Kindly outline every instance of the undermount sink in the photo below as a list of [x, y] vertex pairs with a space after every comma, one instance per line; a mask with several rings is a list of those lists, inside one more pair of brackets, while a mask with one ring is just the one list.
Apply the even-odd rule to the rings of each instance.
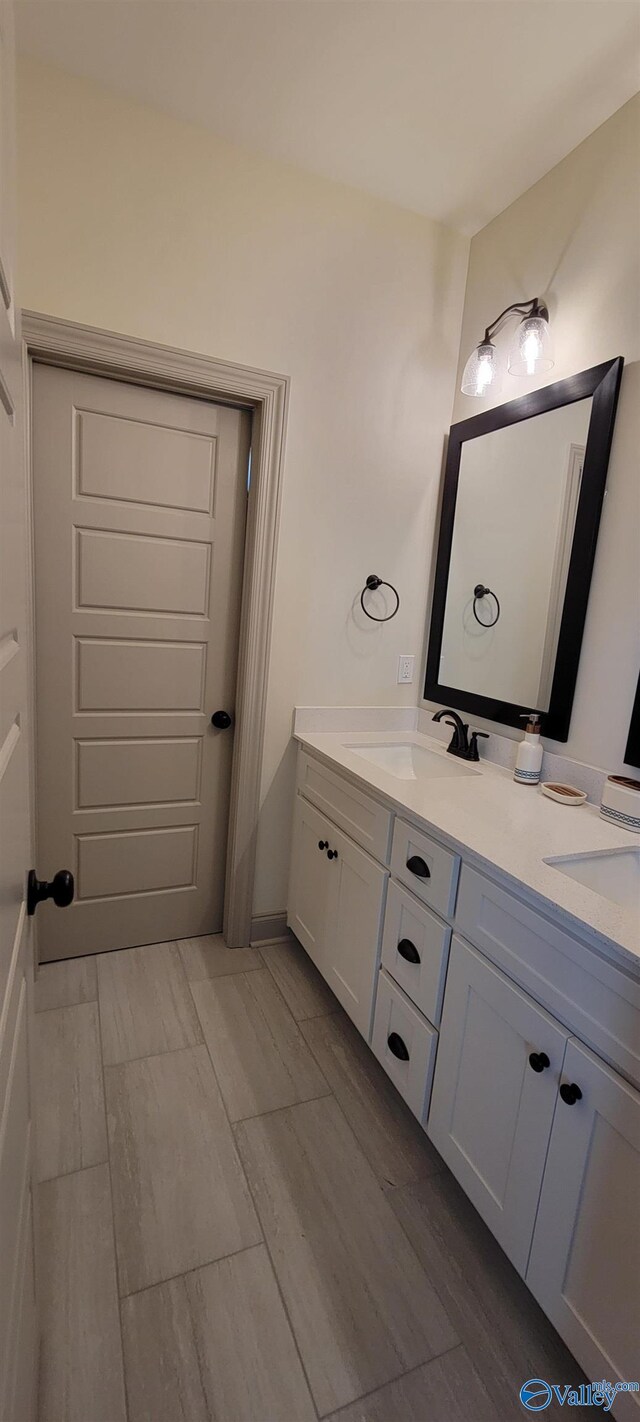
[[349, 743], [346, 748], [365, 760], [401, 780], [412, 781], [449, 777], [476, 775], [480, 772], [471, 765], [444, 753], [439, 754], [412, 742], [399, 740], [395, 742], [387, 742], [360, 744]]
[[614, 850], [598, 851], [547, 859], [545, 863], [608, 899], [640, 915], [640, 847], [625, 846]]

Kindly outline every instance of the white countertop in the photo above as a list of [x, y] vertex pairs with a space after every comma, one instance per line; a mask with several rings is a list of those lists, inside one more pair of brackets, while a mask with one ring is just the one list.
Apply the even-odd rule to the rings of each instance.
[[297, 732], [297, 741], [399, 811], [409, 813], [448, 844], [488, 871], [496, 870], [511, 881], [514, 889], [534, 906], [553, 915], [562, 925], [640, 976], [640, 904], [636, 914], [579, 883], [544, 862], [547, 858], [638, 845], [638, 836], [604, 822], [594, 805], [562, 806], [542, 794], [538, 787], [516, 785], [511, 773], [485, 760], [480, 762], [478, 774], [422, 780], [403, 780], [362, 758], [349, 747], [408, 741], [446, 758], [446, 751], [440, 742], [417, 732]]

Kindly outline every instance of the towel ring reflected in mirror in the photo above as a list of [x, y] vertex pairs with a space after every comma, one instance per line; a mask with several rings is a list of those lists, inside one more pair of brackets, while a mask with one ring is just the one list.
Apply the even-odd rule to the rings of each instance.
[[[496, 594], [488, 587], [479, 582], [474, 588], [473, 605], [473, 614], [479, 625], [485, 628], [490, 628], [496, 625], [500, 617], [501, 611], [500, 603]], [[495, 617], [490, 621], [485, 621], [479, 617], [476, 606], [477, 602], [488, 597], [494, 598], [496, 609]]]

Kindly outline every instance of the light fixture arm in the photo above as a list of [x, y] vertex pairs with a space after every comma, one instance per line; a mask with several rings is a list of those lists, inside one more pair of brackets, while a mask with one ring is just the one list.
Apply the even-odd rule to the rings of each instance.
[[492, 337], [496, 334], [507, 317], [512, 313], [516, 313], [524, 317], [538, 316], [549, 322], [549, 313], [546, 304], [536, 297], [526, 302], [515, 303], [507, 307], [485, 330], [484, 343], [492, 343]]

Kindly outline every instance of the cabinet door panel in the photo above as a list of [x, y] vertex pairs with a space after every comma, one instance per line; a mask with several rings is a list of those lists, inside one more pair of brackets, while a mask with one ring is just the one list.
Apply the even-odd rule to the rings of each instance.
[[[527, 1264], [566, 1041], [568, 1035], [554, 1020], [473, 949], [455, 935], [452, 941], [428, 1131], [429, 1135], [517, 1269], [523, 1274]], [[540, 1072], [531, 1069], [530, 1054], [545, 1053], [551, 1064]]]
[[333, 891], [333, 877], [329, 872], [332, 866], [327, 860], [325, 851], [319, 849], [319, 843], [328, 841], [330, 825], [303, 797], [297, 796], [295, 805], [292, 862], [287, 922], [321, 972], [326, 973], [324, 958], [330, 896]]
[[332, 881], [330, 918], [327, 925], [325, 958], [322, 970], [330, 987], [365, 1038], [370, 1038], [376, 977], [378, 969], [382, 918], [388, 873], [342, 833], [331, 828], [329, 835], [331, 848], [337, 852], [337, 857], [325, 862]]
[[[640, 1094], [574, 1039], [568, 1042], [562, 1080], [578, 1084], [583, 1097], [571, 1107], [558, 1098], [526, 1282], [589, 1376], [614, 1381], [640, 1381]], [[640, 1393], [619, 1395], [612, 1413], [621, 1422], [637, 1422], [640, 1417]]]

